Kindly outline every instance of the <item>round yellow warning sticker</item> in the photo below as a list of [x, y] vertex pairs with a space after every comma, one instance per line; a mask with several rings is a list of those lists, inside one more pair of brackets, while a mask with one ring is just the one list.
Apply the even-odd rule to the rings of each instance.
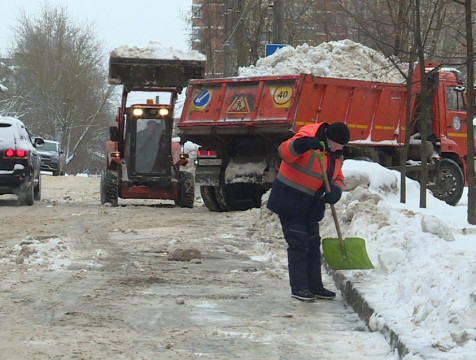
[[293, 91], [292, 87], [288, 86], [284, 86], [280, 87], [272, 87], [270, 88], [273, 101], [276, 107], [288, 107], [293, 93]]

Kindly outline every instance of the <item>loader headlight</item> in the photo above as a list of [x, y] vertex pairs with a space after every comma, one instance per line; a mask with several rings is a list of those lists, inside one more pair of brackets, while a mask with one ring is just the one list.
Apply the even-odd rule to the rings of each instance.
[[166, 108], [163, 108], [159, 109], [159, 115], [162, 116], [167, 116], [169, 114], [169, 110]]
[[132, 112], [133, 116], [137, 117], [141, 117], [144, 113], [144, 110], [141, 108], [133, 108]]

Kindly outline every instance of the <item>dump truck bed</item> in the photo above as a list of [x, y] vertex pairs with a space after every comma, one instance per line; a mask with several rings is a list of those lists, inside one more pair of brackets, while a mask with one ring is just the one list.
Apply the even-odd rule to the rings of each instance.
[[124, 85], [130, 90], [136, 90], [148, 88], [169, 87], [186, 87], [188, 83], [189, 79], [199, 79], [203, 78], [205, 69], [205, 61], [199, 60], [163, 59], [152, 59], [110, 56], [109, 63], [109, 83], [112, 85]]
[[389, 145], [396, 145], [401, 139], [406, 99], [406, 88], [404, 84], [380, 83], [366, 81], [312, 76], [308, 74], [301, 75], [192, 80], [187, 90], [187, 95], [179, 125], [183, 137], [199, 143], [207, 143], [207, 136], [222, 135], [285, 134], [289, 136], [302, 126], [319, 122], [345, 122], [351, 130], [351, 140], [359, 142], [380, 143], [385, 142]]

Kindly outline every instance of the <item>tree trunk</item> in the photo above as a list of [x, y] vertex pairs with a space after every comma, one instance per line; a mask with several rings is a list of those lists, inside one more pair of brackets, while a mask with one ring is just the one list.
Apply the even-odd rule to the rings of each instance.
[[409, 66], [406, 88], [407, 88], [407, 96], [405, 118], [405, 134], [404, 145], [400, 154], [400, 171], [401, 175], [400, 184], [400, 203], [406, 203], [406, 161], [408, 157], [408, 152], [410, 143], [411, 129], [411, 114], [412, 86], [412, 82], [414, 70], [413, 66]]
[[429, 120], [428, 105], [428, 97], [427, 79], [428, 77], [425, 71], [425, 59], [424, 46], [421, 35], [420, 0], [415, 0], [415, 26], [416, 24], [415, 33], [415, 38], [420, 70], [420, 79], [421, 85], [420, 90], [420, 119], [421, 153], [420, 192], [420, 208], [426, 208], [426, 189], [428, 181], [427, 162], [428, 155], [427, 154], [427, 125]]
[[473, 45], [472, 22], [472, 0], [465, 0], [466, 33], [467, 55], [466, 63], [467, 71], [467, 78], [466, 91], [467, 105], [466, 109], [467, 117], [467, 154], [468, 192], [468, 223], [475, 225], [476, 223], [476, 216], [475, 212], [476, 202], [475, 176], [474, 161], [474, 150], [473, 115], [474, 83], [474, 52]]

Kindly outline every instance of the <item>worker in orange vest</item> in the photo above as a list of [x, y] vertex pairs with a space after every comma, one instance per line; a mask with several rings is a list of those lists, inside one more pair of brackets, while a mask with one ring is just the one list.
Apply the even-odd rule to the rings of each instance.
[[[278, 214], [281, 222], [283, 233], [288, 246], [288, 268], [292, 297], [304, 301], [312, 301], [316, 299], [335, 299], [335, 293], [324, 288], [321, 275], [319, 221], [323, 220], [326, 203], [335, 204], [341, 197], [343, 186], [344, 176], [341, 169], [343, 160], [343, 147], [349, 142], [350, 134], [348, 127], [343, 122], [329, 123], [321, 123], [303, 126], [294, 136], [279, 145], [279, 154], [282, 159], [278, 174], [273, 184], [267, 205], [270, 210]], [[330, 184], [331, 192], [326, 193], [321, 167], [314, 151], [324, 152], [324, 163]]]

